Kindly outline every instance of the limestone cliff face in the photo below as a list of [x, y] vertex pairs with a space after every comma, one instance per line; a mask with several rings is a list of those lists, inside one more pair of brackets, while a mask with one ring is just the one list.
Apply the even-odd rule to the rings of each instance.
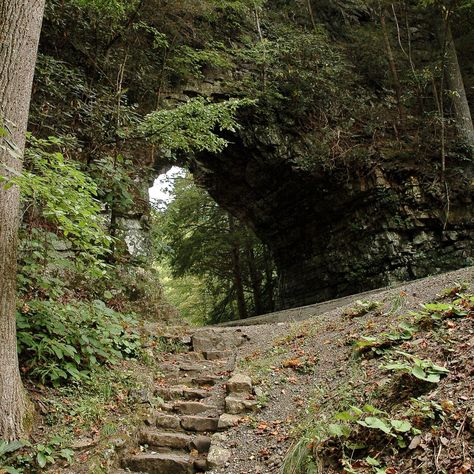
[[470, 162], [450, 163], [446, 175], [446, 186], [440, 175], [437, 162], [394, 157], [372, 156], [361, 165], [330, 166], [319, 158], [307, 137], [286, 136], [274, 130], [246, 130], [220, 155], [200, 155], [191, 165], [196, 181], [207, 189], [217, 202], [251, 226], [273, 252], [279, 273], [279, 301], [282, 308], [304, 305], [389, 284], [393, 282], [421, 277], [474, 263], [474, 219], [472, 211], [473, 188], [472, 179], [474, 168]]

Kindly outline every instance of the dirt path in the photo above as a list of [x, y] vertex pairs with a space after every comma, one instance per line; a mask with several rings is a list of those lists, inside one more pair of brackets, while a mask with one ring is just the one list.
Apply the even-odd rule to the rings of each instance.
[[[215, 474], [257, 474], [279, 472], [285, 455], [290, 447], [296, 429], [306, 418], [314, 405], [322, 404], [335, 397], [344, 397], [344, 392], [358, 383], [370, 383], [358, 371], [357, 366], [352, 363], [351, 346], [347, 343], [355, 334], [359, 335], [369, 327], [373, 332], [386, 330], [400, 315], [419, 308], [420, 303], [434, 300], [440, 292], [461, 282], [468, 282], [472, 287], [474, 268], [468, 268], [416, 281], [394, 288], [373, 291], [325, 303], [265, 315], [246, 321], [249, 325], [239, 327], [232, 323], [232, 329], [242, 329], [251, 339], [238, 349], [237, 369], [251, 376], [256, 386], [256, 398], [262, 409], [241, 419], [240, 424], [224, 434], [224, 444], [231, 452], [231, 457], [225, 465], [211, 472]], [[377, 301], [384, 304], [376, 317], [371, 311], [365, 316], [349, 319], [342, 314], [359, 299]], [[299, 322], [289, 322], [284, 319], [292, 319]], [[221, 328], [222, 333], [231, 329]]]
[[[472, 291], [474, 267], [412, 282], [398, 287], [372, 291], [328, 302], [270, 314], [246, 320], [246, 325], [232, 325], [181, 331], [168, 336], [170, 344], [182, 349], [163, 354], [158, 362], [164, 376], [155, 381], [154, 394], [163, 400], [137, 430], [134, 441], [126, 445], [115, 473], [189, 474], [207, 472], [214, 474], [260, 474], [282, 472], [283, 463], [294, 462], [299, 469], [285, 468], [284, 473], [318, 472], [332, 474], [343, 472], [339, 456], [332, 455], [342, 447], [331, 447], [329, 457], [337, 460], [316, 470], [300, 469], [310, 456], [318, 423], [327, 427], [334, 412], [351, 405], [378, 403], [374, 394], [378, 392], [381, 409], [387, 404], [398, 406], [400, 393], [395, 392], [396, 402], [390, 400], [393, 394], [384, 392], [387, 384], [379, 360], [354, 357], [353, 341], [364, 335], [387, 334], [400, 324], [401, 318], [412, 310], [419, 310], [421, 303], [433, 301], [448, 288], [459, 287], [460, 282]], [[474, 301], [461, 322], [447, 321], [447, 334], [416, 331], [416, 339], [411, 335], [404, 350], [413, 352], [443, 365], [453, 360], [473, 379], [472, 354], [474, 347]], [[405, 463], [403, 469], [379, 470], [386, 473], [437, 472], [468, 474], [473, 472], [468, 461], [474, 457], [472, 446], [467, 449], [463, 435], [470, 407], [474, 405], [474, 380], [459, 387], [460, 379], [455, 371], [436, 388], [448, 400], [459, 391], [462, 424], [443, 427], [442, 443], [448, 443], [449, 429], [458, 430], [452, 451], [457, 453], [455, 470], [437, 468], [452, 461], [441, 456], [442, 446], [435, 445], [434, 469], [422, 451], [415, 460], [419, 466], [429, 465], [425, 470], [406, 468], [406, 460], [394, 459], [393, 465]], [[387, 461], [383, 443], [379, 448], [380, 436], [371, 443], [368, 453]], [[362, 457], [359, 470], [347, 472], [374, 473]], [[431, 452], [432, 434], [423, 439], [419, 443]], [[293, 451], [292, 457], [286, 457], [296, 440], [300, 440], [301, 450]], [[462, 346], [464, 355], [451, 357]]]

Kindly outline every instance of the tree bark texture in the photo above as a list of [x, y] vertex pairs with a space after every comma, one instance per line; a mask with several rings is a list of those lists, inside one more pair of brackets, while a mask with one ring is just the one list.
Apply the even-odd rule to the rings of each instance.
[[449, 25], [448, 24], [446, 34], [446, 40], [445, 75], [448, 87], [451, 93], [454, 110], [456, 126], [461, 139], [468, 147], [473, 154], [474, 152], [474, 128], [470, 109], [466, 94], [462, 76], [458, 61], [457, 53]]
[[[7, 136], [0, 139], [0, 174], [7, 179], [21, 171], [33, 77], [44, 7], [44, 0], [0, 0], [0, 126], [8, 131]], [[16, 333], [16, 267], [20, 193], [16, 186], [5, 189], [0, 183], [0, 438], [7, 440], [17, 439], [24, 434], [27, 405], [26, 395], [21, 382], [18, 364]]]

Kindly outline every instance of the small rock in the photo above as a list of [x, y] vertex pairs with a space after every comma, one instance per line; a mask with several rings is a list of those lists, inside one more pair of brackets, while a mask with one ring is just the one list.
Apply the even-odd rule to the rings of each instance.
[[151, 403], [151, 402], [153, 398], [153, 394], [149, 389], [145, 388], [140, 388], [142, 389], [131, 389], [128, 394], [128, 398], [134, 403], [138, 403], [142, 404]]
[[238, 414], [247, 412], [252, 411], [257, 411], [258, 407], [258, 403], [254, 400], [248, 400], [241, 398], [236, 397], [228, 396], [225, 400], [226, 413], [231, 414]]
[[232, 376], [228, 381], [226, 385], [227, 386], [227, 390], [229, 394], [252, 394], [253, 391], [251, 378], [246, 375], [237, 373]]
[[117, 437], [110, 439], [109, 442], [110, 445], [116, 448], [120, 448], [124, 447], [127, 443], [128, 439], [126, 437], [122, 437], [118, 436]]
[[214, 433], [212, 436], [212, 443], [217, 444], [219, 444], [226, 443], [228, 439], [227, 435], [223, 433]]
[[194, 461], [194, 467], [196, 472], [205, 472], [208, 468], [207, 459], [199, 458]]
[[240, 416], [225, 413], [220, 416], [218, 424], [218, 429], [224, 430], [236, 426], [239, 422], [241, 418]]
[[191, 449], [195, 449], [196, 450], [200, 453], [206, 453], [209, 451], [211, 444], [211, 438], [207, 436], [205, 436], [199, 435], [201, 436], [196, 436], [196, 437], [191, 443]]
[[96, 444], [97, 443], [94, 439], [86, 437], [82, 437], [77, 439], [71, 444], [72, 449], [84, 449], [92, 446]]
[[266, 394], [265, 393], [261, 387], [255, 387], [254, 390], [255, 396], [258, 397], [262, 397]]
[[417, 448], [420, 445], [421, 441], [421, 437], [419, 436], [415, 436], [410, 443], [410, 444], [408, 447], [408, 449], [412, 450]]
[[211, 469], [218, 468], [226, 464], [230, 459], [231, 455], [231, 451], [216, 445], [211, 445], [208, 456], [208, 467]]

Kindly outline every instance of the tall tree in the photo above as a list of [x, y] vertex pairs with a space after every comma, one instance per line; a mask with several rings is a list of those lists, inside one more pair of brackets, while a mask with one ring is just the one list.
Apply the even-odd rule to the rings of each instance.
[[456, 124], [460, 138], [464, 141], [472, 153], [474, 153], [474, 128], [469, 105], [467, 98], [461, 71], [459, 66], [457, 54], [449, 23], [446, 26], [445, 68], [447, 83], [453, 103]]
[[18, 229], [20, 197], [18, 188], [3, 185], [13, 176], [21, 172], [24, 146], [33, 77], [44, 8], [44, 0], [0, 0], [0, 137], [0, 175], [2, 183], [0, 187], [0, 372], [0, 438], [11, 440], [21, 437], [25, 430], [25, 418], [27, 411], [27, 399], [20, 378], [17, 353], [15, 312], [16, 306], [16, 284], [17, 234]]

